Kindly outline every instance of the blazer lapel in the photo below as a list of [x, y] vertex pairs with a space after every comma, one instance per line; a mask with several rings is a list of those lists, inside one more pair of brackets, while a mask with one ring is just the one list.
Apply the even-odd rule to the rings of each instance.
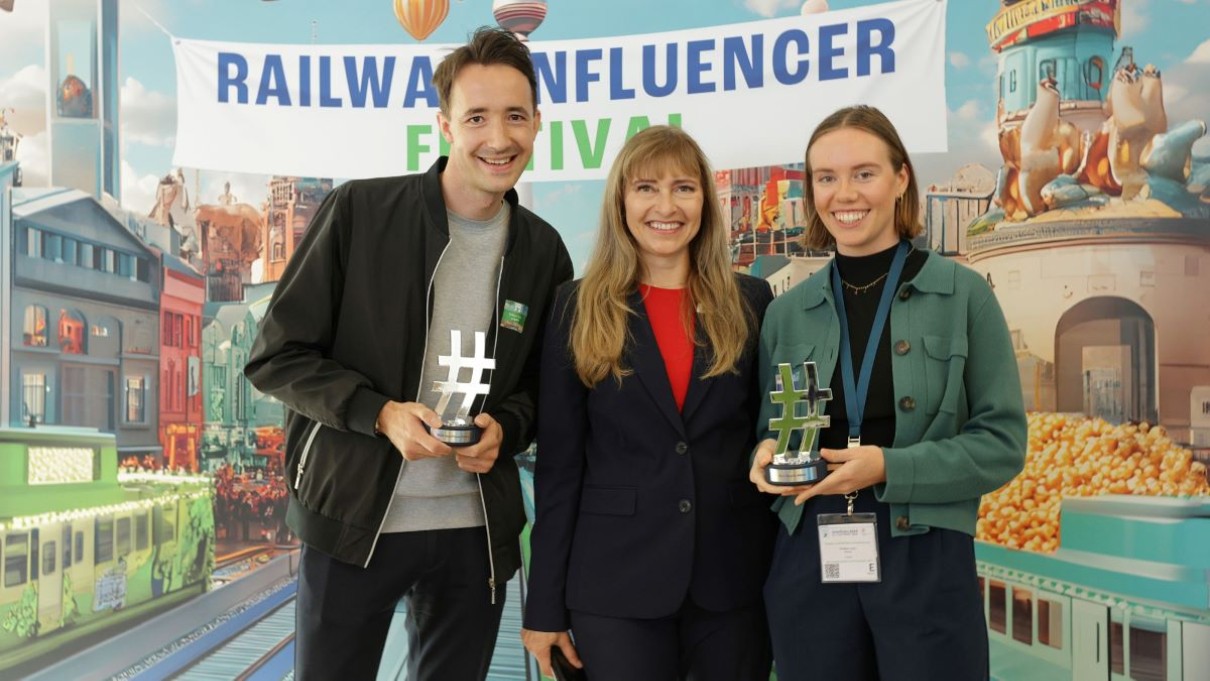
[[701, 378], [707, 371], [710, 358], [710, 349], [707, 338], [701, 327], [700, 320], [695, 325], [695, 341], [692, 371], [684, 404], [680, 414], [681, 420], [687, 424], [695, 411], [702, 403], [706, 395], [715, 382], [715, 378], [706, 379]]
[[661, 412], [673, 427], [684, 437], [685, 431], [681, 416], [676, 407], [667, 371], [650, 323], [645, 306], [637, 292], [630, 297], [630, 306], [636, 313], [629, 324], [632, 343], [628, 356], [631, 367]]

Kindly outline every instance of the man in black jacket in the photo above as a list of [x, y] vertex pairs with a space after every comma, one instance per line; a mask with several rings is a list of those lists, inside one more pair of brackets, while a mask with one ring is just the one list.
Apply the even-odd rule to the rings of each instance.
[[[348, 182], [337, 188], [321, 206], [277, 287], [245, 370], [253, 385], [287, 405], [287, 472], [291, 495], [286, 521], [303, 542], [297, 605], [296, 674], [298, 679], [374, 678], [396, 601], [408, 599], [409, 680], [485, 679], [503, 607], [504, 583], [520, 567], [519, 533], [525, 521], [518, 475], [511, 458], [528, 445], [534, 431], [541, 331], [556, 286], [572, 277], [571, 260], [552, 227], [519, 205], [513, 187], [530, 159], [539, 123], [535, 76], [527, 49], [508, 32], [484, 28], [442, 61], [432, 77], [440, 99], [439, 126], [451, 149], [426, 174]], [[450, 448], [427, 431], [442, 424], [435, 381], [453, 379], [440, 357], [476, 355], [475, 333], [485, 334], [483, 348], [496, 366], [485, 374], [489, 392], [474, 402], [474, 423], [483, 430], [478, 444]]]

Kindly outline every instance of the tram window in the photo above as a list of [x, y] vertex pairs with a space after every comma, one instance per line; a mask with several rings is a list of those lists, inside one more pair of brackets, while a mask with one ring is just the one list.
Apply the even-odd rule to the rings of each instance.
[[1063, 649], [1062, 621], [1062, 603], [1044, 598], [1038, 598], [1037, 603], [1037, 620], [1038, 642], [1057, 649]]
[[95, 526], [94, 557], [94, 563], [99, 564], [108, 562], [113, 559], [114, 539], [113, 520], [111, 516], [107, 518], [97, 518]]
[[135, 546], [136, 550], [144, 550], [148, 547], [149, 539], [149, 526], [147, 514], [144, 512], [135, 517]]
[[1014, 586], [1013, 591], [1013, 639], [1032, 646], [1033, 608], [1033, 593], [1029, 590]]
[[30, 557], [29, 561], [30, 569], [30, 579], [35, 581], [38, 577], [38, 567], [40, 564], [39, 557], [40, 559], [39, 548], [40, 546], [39, 529], [36, 528], [31, 530], [29, 543]]
[[153, 517], [155, 537], [155, 543], [162, 544], [174, 540], [174, 526], [170, 519], [174, 514], [174, 508], [170, 505], [164, 506], [157, 506], [153, 508]]
[[56, 568], [56, 553], [57, 547], [55, 541], [49, 541], [42, 545], [42, 570], [41, 574], [44, 576], [54, 573]]
[[1125, 675], [1123, 630], [1123, 624], [1119, 621], [1111, 621], [1109, 628], [1109, 642], [1110, 662], [1111, 672], [1120, 675]]
[[84, 536], [82, 531], [76, 531], [74, 539], [74, 554], [77, 560], [79, 560], [83, 557], [84, 551]]
[[70, 525], [65, 525], [62, 532], [62, 563], [64, 570], [70, 568], [73, 562], [72, 549], [72, 530]]
[[28, 535], [24, 533], [7, 535], [5, 539], [4, 566], [4, 587], [12, 587], [22, 585], [27, 581], [28, 573]]
[[991, 629], [1002, 634], [1006, 633], [1007, 613], [1006, 601], [1007, 591], [1005, 583], [1001, 581], [993, 580], [989, 584], [989, 609], [988, 618]]
[[129, 554], [131, 549], [131, 519], [126, 517], [116, 519], [116, 525], [117, 529], [116, 536], [116, 543], [117, 555], [124, 556]]
[[1164, 681], [1167, 677], [1166, 673], [1167, 665], [1166, 624], [1159, 622], [1152, 623], [1144, 621], [1132, 620], [1130, 628], [1130, 678], [1136, 681]]

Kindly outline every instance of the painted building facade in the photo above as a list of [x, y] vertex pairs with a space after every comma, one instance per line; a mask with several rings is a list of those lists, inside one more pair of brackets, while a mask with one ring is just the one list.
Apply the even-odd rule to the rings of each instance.
[[73, 189], [17, 190], [12, 192], [13, 248], [10, 257], [13, 278], [8, 310], [11, 363], [8, 389], [12, 397], [7, 416], [9, 423], [41, 423], [93, 427], [116, 435], [120, 456], [161, 456], [158, 435], [159, 315], [160, 282], [158, 256], [92, 198]]
[[203, 419], [202, 406], [201, 325], [206, 282], [201, 274], [175, 256], [163, 252], [160, 272], [162, 284], [160, 319], [160, 442], [163, 448], [165, 467], [198, 472]]
[[324, 178], [305, 178], [286, 176], [275, 176], [269, 180], [269, 195], [264, 217], [261, 243], [263, 247], [262, 255], [263, 271], [262, 282], [274, 282], [279, 280], [290, 258], [299, 244], [310, 221], [324, 199], [333, 189], [333, 180]]

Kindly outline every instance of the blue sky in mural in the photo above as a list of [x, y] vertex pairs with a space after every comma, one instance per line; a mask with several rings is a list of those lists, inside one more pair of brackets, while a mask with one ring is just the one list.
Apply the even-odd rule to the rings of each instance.
[[[121, 3], [121, 57], [123, 149], [123, 203], [132, 210], [149, 209], [157, 178], [170, 170], [175, 120], [175, 70], [169, 38], [148, 19], [148, 15], [173, 34], [188, 38], [259, 42], [384, 43], [412, 41], [395, 20], [391, 0], [278, 0], [270, 2], [219, 2], [212, 0], [139, 0]], [[983, 29], [1000, 5], [993, 0], [953, 0], [948, 3], [947, 72], [950, 153], [916, 158], [919, 175], [927, 183], [947, 181], [961, 165], [977, 162], [994, 168], [998, 163], [994, 131], [996, 63]], [[1210, 0], [1123, 0], [1123, 34], [1116, 46], [1131, 45], [1137, 61], [1156, 64], [1163, 72], [1169, 120], [1177, 122], [1191, 118], [1210, 118]], [[550, 0], [547, 18], [534, 34], [533, 40], [582, 38], [683, 29], [799, 14], [802, 0]], [[45, 154], [39, 146], [46, 90], [43, 62], [43, 1], [17, 0], [14, 13], [0, 13], [0, 108], [14, 108], [9, 120], [26, 138], [22, 155], [27, 178], [34, 180], [45, 170]], [[534, 199], [536, 210], [563, 231], [579, 265], [586, 255], [601, 193], [601, 182], [535, 184]], [[450, 0], [449, 17], [427, 40], [431, 43], [459, 43], [474, 26], [494, 23], [490, 0]], [[225, 180], [240, 199], [259, 204], [264, 192], [264, 177], [203, 172], [198, 180], [202, 201], [220, 193]], [[870, 0], [829, 0], [831, 10], [875, 3]]]

